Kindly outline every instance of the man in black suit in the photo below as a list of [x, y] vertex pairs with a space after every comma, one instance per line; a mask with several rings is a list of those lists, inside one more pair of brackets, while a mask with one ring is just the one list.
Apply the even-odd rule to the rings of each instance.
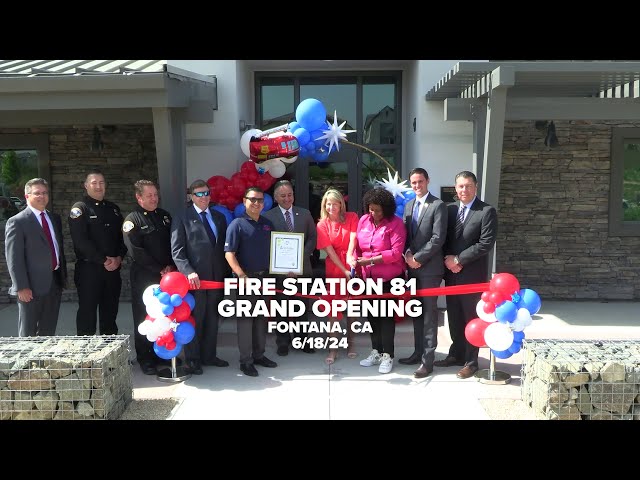
[[[416, 279], [418, 289], [439, 287], [444, 273], [443, 254], [442, 250], [447, 232], [447, 210], [443, 201], [428, 192], [429, 176], [424, 168], [415, 168], [409, 174], [409, 180], [416, 197], [405, 205], [404, 221], [407, 232], [405, 255], [409, 276]], [[438, 317], [436, 296], [422, 297], [423, 316], [413, 318], [414, 336], [414, 352], [410, 357], [400, 359], [399, 363], [409, 365], [421, 363], [420, 367], [413, 373], [416, 378], [424, 378], [432, 372], [437, 342]]]
[[[448, 206], [448, 231], [444, 248], [445, 284], [449, 286], [486, 282], [489, 278], [488, 258], [487, 254], [493, 249], [497, 234], [497, 213], [495, 208], [477, 198], [477, 178], [472, 172], [463, 171], [455, 176], [455, 188], [459, 201]], [[433, 365], [446, 367], [454, 365], [464, 366], [457, 374], [458, 378], [465, 379], [471, 377], [478, 369], [478, 358], [479, 348], [472, 345], [465, 339], [465, 325], [476, 316], [476, 308], [481, 293], [472, 294], [447, 296], [447, 310], [450, 335], [453, 343], [445, 360], [435, 361]]]
[[59, 215], [45, 210], [49, 200], [48, 182], [42, 178], [34, 178], [25, 183], [25, 197], [27, 201], [27, 207], [7, 221], [5, 229], [5, 251], [7, 265], [12, 281], [9, 293], [18, 297], [18, 336], [50, 336], [55, 334], [57, 324], [62, 291], [66, 284], [66, 260], [64, 254], [61, 219]]
[[[278, 205], [262, 215], [272, 222], [276, 231], [304, 233], [303, 272], [303, 277], [312, 277], [311, 257], [316, 246], [317, 234], [316, 226], [309, 210], [293, 205], [294, 201], [293, 187], [288, 180], [280, 180], [274, 186], [274, 197]], [[292, 338], [289, 332], [282, 333], [278, 331], [276, 335], [277, 355], [286, 357]], [[304, 346], [302, 350], [306, 353], [315, 353], [314, 349], [303, 342]], [[297, 317], [297, 321], [307, 321], [309, 313], [305, 310], [304, 315]], [[280, 275], [277, 279], [277, 289], [283, 289], [283, 279]], [[278, 300], [287, 300], [292, 298], [282, 294], [278, 294]], [[280, 321], [296, 321], [296, 319], [281, 318]], [[294, 273], [289, 273], [288, 277], [296, 277]], [[308, 300], [304, 302], [308, 309]], [[295, 335], [305, 339], [304, 335]]]
[[230, 274], [224, 253], [224, 246], [226, 235], [226, 218], [219, 212], [209, 206], [210, 200], [209, 186], [204, 180], [198, 179], [193, 182], [189, 188], [193, 204], [187, 207], [181, 215], [173, 219], [171, 229], [171, 249], [174, 262], [179, 272], [187, 276], [195, 300], [195, 307], [192, 313], [196, 323], [196, 334], [193, 340], [185, 346], [186, 367], [194, 374], [199, 375], [203, 373], [202, 365], [222, 367], [227, 367], [230, 363], [217, 357], [217, 340], [219, 319], [218, 305], [224, 295], [222, 289], [206, 289], [199, 292], [200, 280], [221, 281]]

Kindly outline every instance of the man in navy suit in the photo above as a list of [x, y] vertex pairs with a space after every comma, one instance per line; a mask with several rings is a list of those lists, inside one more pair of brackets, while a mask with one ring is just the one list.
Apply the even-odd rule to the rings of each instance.
[[61, 217], [57, 214], [45, 210], [49, 200], [48, 182], [42, 178], [35, 178], [28, 181], [25, 185], [26, 208], [8, 220], [5, 229], [5, 252], [8, 268], [12, 281], [9, 293], [18, 297], [18, 336], [46, 336], [55, 335], [62, 291], [66, 284], [66, 260], [64, 256]]
[[[405, 205], [404, 221], [407, 232], [405, 255], [409, 276], [417, 279], [417, 289], [440, 287], [444, 273], [443, 254], [442, 250], [447, 231], [447, 208], [443, 201], [431, 194], [428, 189], [429, 175], [424, 168], [414, 168], [409, 174], [409, 180], [416, 197]], [[438, 317], [436, 296], [422, 297], [423, 316], [413, 318], [414, 336], [414, 351], [411, 356], [398, 360], [403, 365], [421, 364], [414, 374], [415, 378], [423, 378], [431, 374], [437, 346]]]
[[199, 291], [200, 280], [223, 281], [230, 273], [224, 254], [224, 246], [226, 235], [226, 218], [219, 212], [209, 206], [210, 200], [209, 186], [204, 180], [198, 179], [191, 184], [189, 190], [193, 204], [187, 207], [183, 213], [172, 220], [171, 233], [171, 246], [172, 256], [178, 271], [187, 277], [195, 299], [195, 307], [192, 313], [196, 323], [196, 334], [193, 340], [185, 346], [185, 357], [188, 369], [194, 374], [199, 375], [203, 374], [202, 365], [222, 367], [226, 367], [230, 364], [216, 356], [218, 327], [219, 320], [218, 305], [224, 293], [221, 289], [207, 289]]
[[[477, 178], [472, 172], [463, 171], [455, 176], [455, 188], [459, 201], [448, 206], [448, 225], [447, 238], [444, 246], [445, 284], [449, 286], [487, 282], [489, 278], [488, 258], [487, 254], [493, 249], [497, 234], [497, 213], [495, 208], [477, 198]], [[456, 365], [464, 367], [456, 374], [458, 378], [465, 379], [471, 377], [478, 369], [478, 358], [479, 348], [472, 345], [466, 340], [465, 329], [467, 322], [477, 317], [476, 309], [481, 293], [447, 296], [447, 311], [450, 335], [453, 342], [445, 359], [434, 362], [434, 366], [445, 367]]]

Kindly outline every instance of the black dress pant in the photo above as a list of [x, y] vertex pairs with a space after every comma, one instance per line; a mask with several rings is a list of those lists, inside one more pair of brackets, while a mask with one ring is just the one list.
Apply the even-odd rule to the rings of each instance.
[[118, 331], [116, 320], [119, 304], [121, 285], [120, 269], [111, 272], [106, 270], [103, 265], [82, 261], [77, 261], [75, 269], [74, 279], [77, 290], [79, 305], [76, 318], [77, 335], [96, 335], [99, 311], [99, 327], [101, 335], [116, 335]]

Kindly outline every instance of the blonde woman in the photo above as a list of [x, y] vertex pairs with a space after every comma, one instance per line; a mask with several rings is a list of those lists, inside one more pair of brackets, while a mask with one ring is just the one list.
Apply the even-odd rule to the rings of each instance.
[[[317, 249], [325, 251], [327, 256], [325, 263], [325, 278], [351, 278], [351, 269], [350, 264], [353, 260], [353, 255], [356, 243], [357, 228], [359, 219], [355, 212], [347, 212], [343, 196], [338, 190], [330, 188], [324, 195], [321, 202], [320, 219], [317, 225]], [[349, 324], [347, 329], [348, 355], [349, 359], [357, 356], [350, 326]], [[325, 361], [329, 365], [334, 364], [337, 354], [337, 349], [331, 349]]]

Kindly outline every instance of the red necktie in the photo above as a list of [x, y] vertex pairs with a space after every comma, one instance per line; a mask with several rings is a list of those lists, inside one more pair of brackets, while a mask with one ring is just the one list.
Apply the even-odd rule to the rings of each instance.
[[57, 258], [53, 241], [50, 229], [44, 212], [41, 212], [42, 226], [46, 237], [50, 246], [51, 251], [52, 265], [52, 270], [55, 270], [57, 266]]

